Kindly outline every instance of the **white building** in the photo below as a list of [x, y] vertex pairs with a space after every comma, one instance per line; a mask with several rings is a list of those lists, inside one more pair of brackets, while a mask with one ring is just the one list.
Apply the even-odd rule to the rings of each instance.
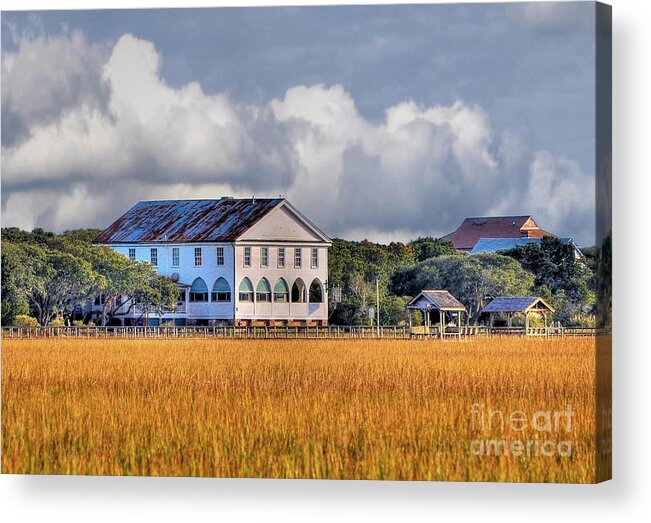
[[[210, 325], [214, 324], [257, 325], [326, 325], [328, 317], [327, 287], [329, 238], [285, 199], [236, 199], [224, 197], [217, 200], [173, 200], [140, 202], [100, 234], [95, 243], [109, 246], [132, 259], [150, 262], [161, 275], [169, 276], [179, 285], [180, 297], [176, 311], [164, 314], [162, 322], [178, 325]], [[119, 319], [125, 324], [141, 323], [143, 316], [141, 309], [133, 308]], [[149, 320], [151, 325], [159, 323], [157, 318]]]

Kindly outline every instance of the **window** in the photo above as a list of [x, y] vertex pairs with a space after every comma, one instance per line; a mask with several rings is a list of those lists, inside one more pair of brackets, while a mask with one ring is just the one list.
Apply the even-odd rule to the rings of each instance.
[[323, 303], [323, 291], [321, 283], [318, 279], [314, 279], [312, 283], [309, 290], [309, 303]]
[[294, 264], [295, 268], [300, 268], [302, 263], [302, 249], [300, 248], [295, 248], [294, 253]]
[[273, 298], [275, 302], [284, 303], [288, 302], [289, 290], [286, 281], [281, 277], [276, 283], [274, 287], [274, 296]]
[[180, 251], [178, 247], [174, 247], [173, 249], [172, 247], [172, 266], [175, 267], [179, 267], [180, 265]]
[[157, 248], [151, 248], [150, 251], [150, 259], [151, 265], [156, 266], [158, 265], [158, 252]]
[[136, 249], [134, 248], [129, 248], [128, 251], [128, 256], [130, 260], [135, 261], [136, 257]]
[[245, 267], [250, 267], [251, 263], [251, 247], [244, 247], [244, 258], [243, 263]]
[[216, 302], [231, 302], [231, 290], [229, 284], [223, 277], [219, 277], [216, 281], [213, 287], [211, 298], [211, 301]]
[[201, 266], [202, 264], [202, 251], [201, 247], [195, 247], [194, 252], [194, 262], [195, 266]]
[[217, 266], [224, 266], [224, 247], [217, 247], [216, 250], [216, 262]]
[[259, 302], [271, 302], [271, 290], [269, 282], [266, 278], [262, 278], [259, 282], [256, 288], [256, 300]]
[[190, 290], [189, 297], [189, 302], [208, 302], [208, 288], [205, 282], [202, 278], [196, 278], [193, 283]]
[[244, 302], [253, 302], [253, 288], [251, 282], [248, 278], [244, 278], [240, 284], [238, 292], [239, 294], [239, 301]]
[[311, 268], [318, 268], [319, 262], [319, 253], [318, 248], [312, 248], [311, 253]]
[[96, 296], [94, 301], [94, 305], [104, 305], [105, 303], [105, 295], [101, 294], [97, 296]]
[[268, 247], [261, 247], [260, 251], [261, 255], [260, 260], [260, 266], [263, 267], [267, 267], [268, 265]]
[[285, 266], [285, 249], [285, 247], [278, 248], [277, 259], [277, 264], [278, 268], [284, 268]]

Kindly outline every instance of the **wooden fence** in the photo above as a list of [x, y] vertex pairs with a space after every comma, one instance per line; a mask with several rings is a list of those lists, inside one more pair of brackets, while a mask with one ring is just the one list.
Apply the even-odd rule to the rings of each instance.
[[[2, 337], [11, 339], [48, 338], [172, 338], [214, 338], [237, 339], [414, 339], [424, 339], [441, 337], [437, 327], [430, 327], [428, 332], [414, 329], [411, 333], [408, 326], [382, 326], [378, 327], [362, 326], [292, 327], [267, 327], [263, 326], [251, 327], [216, 326], [162, 327], [129, 326], [87, 327], [82, 326], [62, 327], [2, 327]], [[525, 331], [525, 327], [496, 327], [467, 325], [461, 327], [461, 331], [451, 327], [446, 328], [445, 338], [463, 338], [479, 336], [594, 336], [596, 332], [595, 328], [531, 327]]]

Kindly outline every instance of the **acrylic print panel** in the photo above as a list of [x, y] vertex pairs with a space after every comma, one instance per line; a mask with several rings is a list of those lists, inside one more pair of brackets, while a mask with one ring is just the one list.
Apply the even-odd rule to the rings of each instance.
[[6, 12], [2, 13], [2, 473], [594, 483], [610, 478], [611, 177], [610, 7], [592, 2]]

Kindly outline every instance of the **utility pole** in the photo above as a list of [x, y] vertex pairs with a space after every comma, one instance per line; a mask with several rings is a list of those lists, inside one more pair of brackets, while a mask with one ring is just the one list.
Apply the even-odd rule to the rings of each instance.
[[376, 303], [377, 325], [377, 336], [379, 339], [380, 335], [380, 318], [379, 297], [379, 286], [380, 276], [379, 273], [376, 277]]

